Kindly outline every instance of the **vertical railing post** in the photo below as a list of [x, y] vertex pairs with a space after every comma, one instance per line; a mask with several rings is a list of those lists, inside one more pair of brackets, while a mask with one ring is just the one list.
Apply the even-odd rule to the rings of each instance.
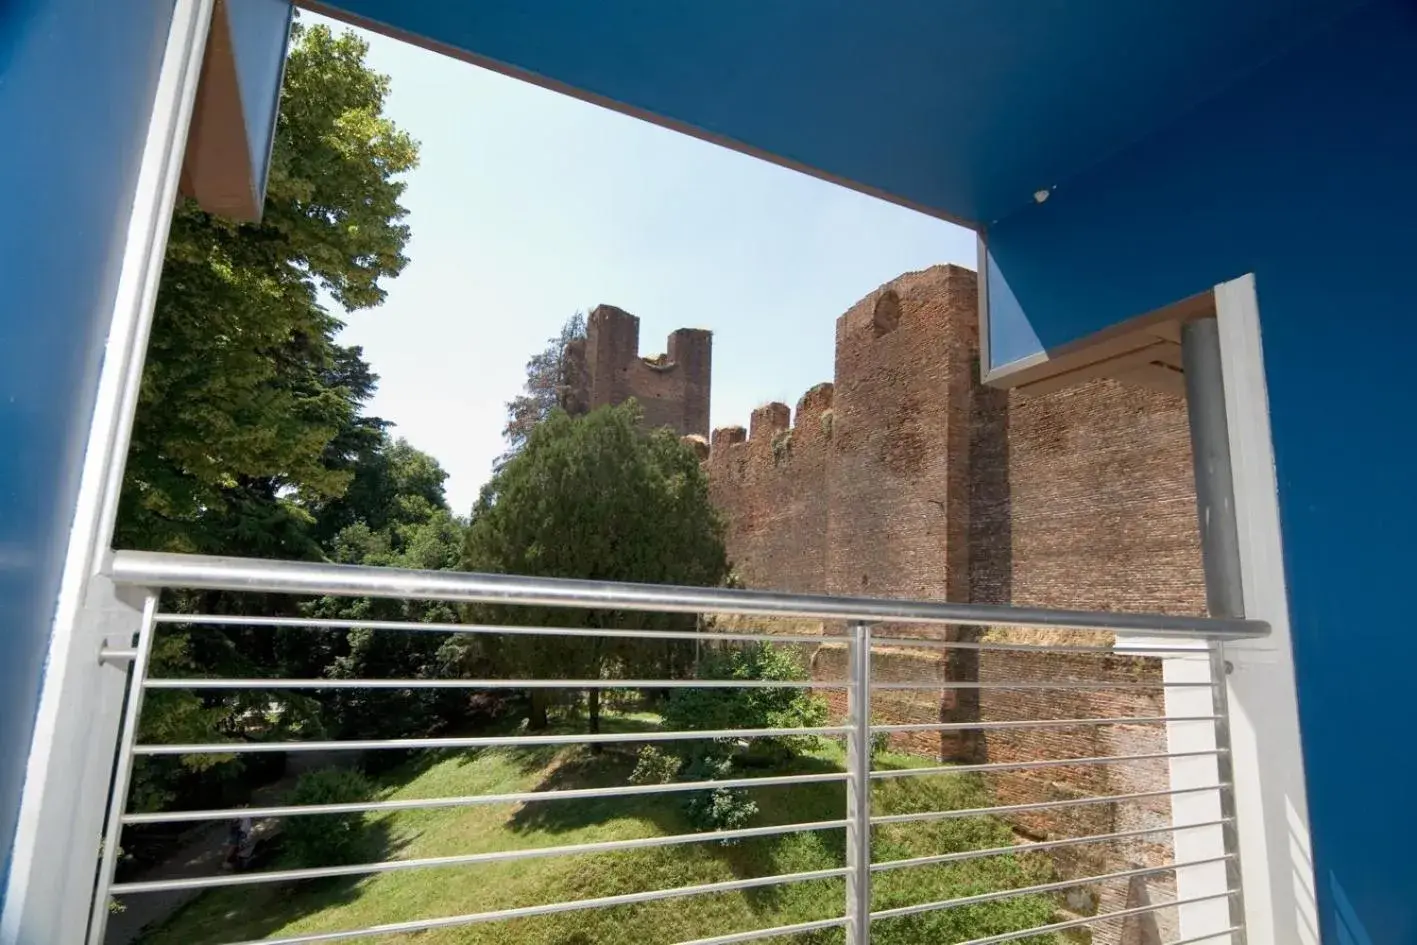
[[153, 590], [147, 593], [142, 612], [142, 622], [137, 632], [130, 676], [106, 816], [99, 870], [89, 920], [87, 945], [102, 945], [106, 933], [110, 896], [122, 835], [122, 818], [125, 812], [134, 758], [133, 749], [136, 742], [155, 626], [155, 615], [160, 592]]
[[[1241, 562], [1218, 324], [1216, 318], [1203, 318], [1182, 325], [1182, 349], [1208, 613], [1213, 617], [1239, 618], [1245, 615]], [[1220, 809], [1225, 822], [1222, 831], [1227, 859], [1226, 877], [1231, 893], [1229, 902], [1231, 925], [1242, 930], [1232, 935], [1231, 945], [1243, 945], [1246, 940], [1235, 799], [1235, 782], [1229, 730], [1227, 662], [1221, 641], [1208, 641], [1219, 780], [1229, 788], [1220, 791]]]
[[847, 797], [846, 864], [848, 871], [846, 889], [846, 945], [868, 945], [870, 936], [871, 884], [871, 761], [870, 658], [871, 644], [870, 625], [863, 622], [852, 625], [849, 645], [849, 674], [847, 723], [849, 730], [847, 737]]
[[1230, 890], [1229, 903], [1232, 924], [1241, 930], [1232, 935], [1231, 945], [1245, 945], [1246, 940], [1242, 877], [1239, 859], [1240, 849], [1235, 798], [1236, 784], [1230, 730], [1228, 690], [1229, 664], [1221, 641], [1211, 640], [1208, 646], [1215, 724], [1216, 763], [1219, 783], [1229, 786], [1220, 791], [1220, 812], [1225, 821], [1221, 828], [1225, 852], [1229, 855], [1226, 865], [1226, 881]]

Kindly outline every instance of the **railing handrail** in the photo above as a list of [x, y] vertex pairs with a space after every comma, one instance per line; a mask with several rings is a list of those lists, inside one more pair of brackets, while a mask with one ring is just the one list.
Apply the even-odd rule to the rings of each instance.
[[121, 585], [290, 594], [437, 600], [473, 603], [681, 613], [728, 613], [747, 616], [904, 623], [949, 623], [962, 625], [1076, 629], [1139, 633], [1155, 636], [1226, 640], [1267, 637], [1269, 624], [1260, 620], [1051, 609], [865, 597], [839, 597], [756, 590], [687, 587], [448, 571], [425, 571], [354, 565], [131, 551], [115, 551], [107, 569], [113, 581]]
[[[816, 929], [843, 927], [848, 945], [870, 945], [872, 922], [1054, 892], [1080, 885], [1162, 874], [1234, 862], [1234, 816], [1225, 805], [1233, 786], [1221, 762], [1229, 753], [1223, 701], [1208, 714], [1198, 701], [1184, 712], [1168, 700], [1181, 688], [1214, 690], [1224, 685], [1221, 641], [1265, 636], [1270, 630], [1263, 621], [1064, 610], [609, 582], [119, 551], [106, 561], [108, 575], [119, 585], [143, 589], [146, 600], [131, 646], [109, 634], [104, 658], [133, 663], [87, 944], [102, 945], [110, 897], [442, 868], [464, 868], [543, 857], [566, 857], [823, 831], [844, 831], [843, 865], [812, 871], [407, 921], [261, 940], [294, 945], [454, 927], [822, 879], [843, 879], [844, 914], [772, 928], [723, 933], [680, 945], [733, 945]], [[845, 648], [847, 676], [782, 680], [685, 678], [608, 678], [582, 673], [574, 678], [394, 677], [184, 677], [152, 674], [153, 640], [164, 624], [180, 623], [399, 632], [508, 633], [555, 636], [626, 635], [629, 639], [778, 639], [758, 626], [698, 634], [679, 629], [582, 628], [301, 617], [161, 613], [158, 600], [165, 588], [406, 599], [585, 609], [806, 618], [843, 622], [831, 632], [782, 634], [784, 642], [827, 641]], [[169, 879], [115, 882], [116, 857], [127, 826], [196, 820], [341, 815], [729, 789], [779, 788], [819, 782], [844, 785], [842, 816], [834, 819], [746, 826], [496, 850], [425, 851], [436, 855]], [[344, 803], [141, 814], [127, 810], [134, 763], [150, 756], [504, 748], [747, 740], [800, 736], [845, 739], [844, 765], [824, 772], [420, 798], [387, 797]], [[538, 734], [502, 731], [331, 740], [245, 740], [183, 743], [139, 740], [143, 696], [151, 690], [314, 690], [787, 688], [844, 690], [846, 715], [836, 724], [557, 732]], [[1063, 878], [871, 911], [873, 875], [1123, 841], [1149, 843], [1203, 829], [1213, 856], [1142, 863], [1081, 879]], [[1100, 805], [1127, 805], [1197, 793], [1220, 796], [1220, 817], [1194, 804], [1194, 816], [1109, 822], [1107, 833], [1070, 827], [1024, 847], [1003, 836], [943, 853], [934, 843], [901, 851], [924, 854], [872, 861], [872, 831], [905, 825]], [[1086, 787], [1020, 803], [977, 803], [967, 808], [945, 801], [903, 813], [872, 812], [872, 786], [902, 779], [1143, 765], [1156, 772], [1183, 758], [1206, 759], [1213, 770], [1180, 784], [1120, 781], [1105, 792]], [[1168, 735], [1181, 724], [1208, 726], [1191, 742], [1154, 746], [1130, 736], [1083, 755], [1045, 745], [1041, 757], [974, 753], [946, 764], [876, 766], [873, 761], [878, 739], [894, 734], [1066, 728], [1166, 726]], [[940, 721], [875, 721], [872, 696], [912, 690], [1151, 690], [1167, 704], [1122, 702], [1064, 717], [1036, 717], [1034, 700], [1012, 706], [1002, 718], [939, 716]], [[969, 680], [931, 670], [929, 679], [876, 679], [872, 672], [872, 649], [957, 646], [1094, 654], [1111, 670], [1093, 678], [1076, 665], [1012, 659]], [[874, 636], [875, 624], [897, 622], [1130, 632], [1152, 671], [1110, 662], [1126, 641], [1114, 647], [959, 641], [954, 634]], [[1200, 896], [1149, 901], [1142, 906], [973, 939], [970, 945], [991, 945], [1240, 894], [1235, 881]], [[1175, 656], [1191, 677], [1155, 672], [1156, 661]], [[1138, 637], [1170, 637], [1169, 645]]]

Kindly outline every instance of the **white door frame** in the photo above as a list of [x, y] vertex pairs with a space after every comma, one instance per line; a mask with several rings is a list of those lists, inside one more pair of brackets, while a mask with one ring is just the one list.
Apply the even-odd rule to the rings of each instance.
[[[1175, 870], [1177, 899], [1214, 898], [1178, 907], [1181, 941], [1222, 945], [1316, 945], [1320, 942], [1271, 430], [1255, 279], [1251, 273], [1213, 288], [1213, 305], [1217, 325], [1245, 617], [1267, 621], [1272, 629], [1268, 638], [1225, 643], [1221, 652], [1230, 669], [1225, 680], [1231, 767], [1233, 775], [1234, 835], [1244, 910], [1244, 933], [1228, 934], [1236, 923], [1224, 894], [1237, 878], [1220, 858], [1226, 851], [1224, 831], [1216, 826], [1173, 831], [1173, 862], [1203, 864]], [[1188, 756], [1170, 760], [1171, 789], [1196, 789], [1171, 798], [1172, 828], [1216, 823], [1226, 812], [1214, 787], [1222, 773], [1213, 752], [1219, 742], [1217, 727], [1209, 721], [1175, 721], [1167, 724], [1168, 752]], [[1205, 683], [1213, 677], [1208, 644], [1197, 640], [1194, 654], [1162, 658], [1164, 680], [1169, 683]], [[1215, 710], [1209, 688], [1167, 688], [1166, 715], [1183, 719], [1207, 719]], [[1177, 650], [1178, 642], [1137, 635], [1118, 640], [1119, 649], [1144, 655], [1149, 649]]]
[[1268, 621], [1273, 630], [1266, 639], [1225, 644], [1225, 654], [1233, 668], [1227, 679], [1236, 815], [1248, 945], [1318, 945], [1320, 940], [1299, 719], [1269, 407], [1255, 278], [1250, 273], [1214, 287], [1220, 344], [1244, 601], [1246, 616]]
[[[1230, 669], [1225, 679], [1236, 839], [1245, 928], [1242, 935], [1226, 935], [1233, 922], [1225, 900], [1211, 900], [1179, 908], [1181, 940], [1252, 945], [1319, 945], [1318, 923], [1273, 453], [1256, 289], [1253, 274], [1215, 286], [1214, 294], [1245, 617], [1266, 620], [1273, 629], [1265, 639], [1227, 642], [1221, 652]], [[1176, 871], [1177, 899], [1223, 894], [1235, 874], [1214, 863]], [[1192, 862], [1212, 858], [1225, 851], [1220, 829], [1198, 829], [1174, 834], [1175, 861]], [[1212, 822], [1223, 813], [1214, 792], [1173, 797], [1172, 826]], [[1172, 788], [1204, 787], [1216, 783], [1219, 768], [1213, 758], [1195, 757], [1171, 761]], [[1216, 747], [1216, 731], [1195, 721], [1168, 724], [1169, 752], [1205, 751]], [[1211, 665], [1200, 646], [1196, 658], [1166, 659], [1163, 664], [1167, 682], [1196, 682], [1211, 679]], [[1209, 714], [1211, 697], [1208, 691], [1168, 689], [1166, 714], [1181, 717]]]

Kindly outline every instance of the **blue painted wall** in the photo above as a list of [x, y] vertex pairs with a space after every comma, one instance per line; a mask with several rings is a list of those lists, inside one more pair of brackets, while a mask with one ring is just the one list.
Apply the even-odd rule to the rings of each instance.
[[1027, 202], [1035, 190], [1058, 182], [1227, 85], [1255, 61], [1270, 57], [1352, 0], [987, 0], [715, 0], [711, 3], [641, 0], [480, 0], [473, 2], [386, 0], [324, 0], [323, 5], [498, 62], [877, 189], [959, 219], [989, 223]]
[[0, 890], [8, 867], [18, 805], [80, 465], [117, 275], [117, 262], [173, 4], [172, 0], [22, 0], [0, 3], [0, 177], [6, 192], [0, 221], [0, 453]]
[[264, 200], [268, 162], [273, 140], [286, 48], [293, 8], [288, 0], [241, 0], [223, 7], [228, 18], [247, 138], [250, 150], [250, 165], [254, 171], [254, 191], [258, 207]]
[[1048, 202], [1019, 212], [990, 230], [991, 259], [1037, 339], [1052, 347], [1252, 270], [1256, 275], [1271, 404], [1321, 916], [1327, 941], [1357, 945], [1417, 943], [1417, 860], [1403, 824], [1413, 797], [1412, 673], [1417, 657], [1410, 593], [1417, 567], [1417, 390], [1413, 366], [1417, 353], [1417, 8], [1403, 0], [1376, 0], [1150, 138], [1060, 186]]

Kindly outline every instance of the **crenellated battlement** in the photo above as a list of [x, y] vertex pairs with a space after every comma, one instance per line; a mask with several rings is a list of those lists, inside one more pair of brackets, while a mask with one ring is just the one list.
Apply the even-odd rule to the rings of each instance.
[[[728, 517], [730, 550], [744, 580], [751, 585], [817, 592], [882, 593], [955, 599], [967, 593], [968, 567], [964, 542], [944, 541], [945, 503], [958, 507], [967, 495], [967, 462], [952, 450], [965, 427], [953, 420], [962, 408], [967, 415], [975, 314], [975, 274], [952, 265], [908, 273], [873, 291], [836, 320], [835, 381], [814, 385], [799, 398], [795, 410], [777, 401], [753, 409], [746, 426], [719, 427], [711, 436], [707, 468], [715, 501]], [[928, 580], [905, 560], [905, 548], [940, 540]]]
[[772, 402], [756, 408], [751, 415], [749, 427], [749, 441], [772, 437], [779, 433], [790, 429], [791, 411], [787, 405], [777, 402]]
[[802, 425], [814, 419], [820, 421], [821, 417], [832, 410], [835, 391], [835, 386], [830, 382], [823, 382], [812, 387], [799, 399], [794, 415], [796, 424]]
[[695, 434], [681, 436], [681, 441], [690, 449], [693, 451], [696, 457], [701, 463], [708, 459], [710, 451], [709, 441], [705, 437]]
[[825, 382], [813, 386], [799, 399], [795, 410], [780, 402], [771, 402], [755, 408], [750, 415], [748, 427], [734, 426], [716, 428], [711, 438], [708, 459], [711, 475], [727, 477], [760, 479], [770, 475], [801, 477], [809, 463], [826, 463], [826, 444], [831, 439], [832, 409], [834, 384]]
[[711, 391], [712, 333], [708, 330], [681, 328], [669, 335], [665, 353], [642, 357], [639, 352], [639, 318], [615, 306], [602, 304], [593, 309], [587, 319], [586, 339], [567, 348], [568, 390], [565, 399], [569, 409], [586, 411], [635, 399], [643, 410], [646, 424], [653, 427], [669, 427], [680, 434], [707, 437], [709, 430], [709, 410]]

